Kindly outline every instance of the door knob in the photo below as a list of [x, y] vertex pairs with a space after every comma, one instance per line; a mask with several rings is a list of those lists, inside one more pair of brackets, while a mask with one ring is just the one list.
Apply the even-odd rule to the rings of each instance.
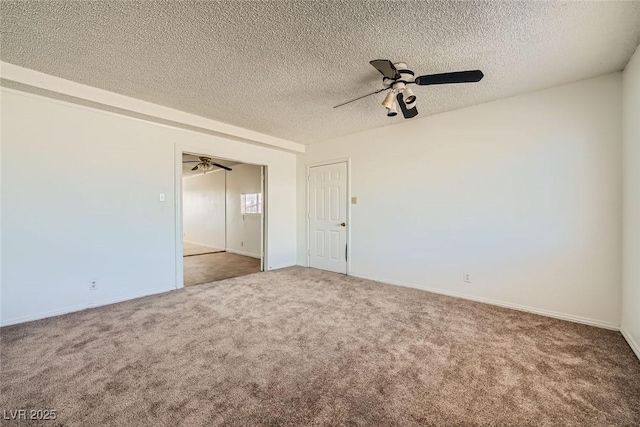
[[345, 221], [344, 223], [343, 221], [342, 223], [338, 225], [345, 227], [346, 225]]

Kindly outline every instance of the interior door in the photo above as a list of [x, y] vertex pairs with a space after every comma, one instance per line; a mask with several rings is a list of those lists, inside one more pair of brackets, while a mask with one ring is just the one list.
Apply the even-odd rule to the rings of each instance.
[[310, 267], [346, 274], [347, 270], [347, 184], [347, 162], [313, 167], [310, 168], [309, 183], [309, 210], [308, 214], [309, 228], [309, 263]]

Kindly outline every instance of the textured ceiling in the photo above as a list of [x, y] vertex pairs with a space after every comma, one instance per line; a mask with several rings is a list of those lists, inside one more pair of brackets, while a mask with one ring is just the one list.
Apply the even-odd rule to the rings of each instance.
[[483, 69], [486, 78], [477, 84], [417, 87], [419, 118], [524, 92], [570, 82], [623, 69], [640, 41], [640, 2], [356, 2], [141, 2], [1, 1], [1, 60], [31, 69], [301, 143], [310, 143], [341, 135], [402, 122], [402, 117], [387, 118], [380, 104], [383, 93], [334, 110], [331, 106], [380, 88], [380, 75], [367, 62], [372, 59], [383, 58], [406, 62], [418, 75], [469, 69]]

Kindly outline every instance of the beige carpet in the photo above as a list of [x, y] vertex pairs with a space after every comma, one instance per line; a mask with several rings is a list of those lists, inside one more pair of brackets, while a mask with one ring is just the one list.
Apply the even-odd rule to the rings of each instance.
[[205, 254], [219, 252], [223, 252], [224, 249], [215, 248], [196, 244], [187, 242], [183, 242], [183, 256], [187, 257], [190, 256]]
[[230, 278], [252, 274], [260, 272], [260, 259], [245, 256], [226, 252], [207, 254], [184, 257], [184, 286], [190, 286], [213, 282]]
[[619, 333], [414, 290], [304, 268], [292, 268], [232, 279], [0, 330], [2, 409], [57, 409], [59, 420], [40, 425], [89, 426], [424, 426], [503, 426], [636, 426], [640, 424], [640, 364]]

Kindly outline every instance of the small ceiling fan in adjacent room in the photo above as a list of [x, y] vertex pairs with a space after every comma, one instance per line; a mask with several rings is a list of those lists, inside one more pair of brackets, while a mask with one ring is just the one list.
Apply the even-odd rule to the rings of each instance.
[[408, 69], [407, 65], [401, 62], [393, 63], [389, 60], [380, 60], [370, 60], [370, 64], [380, 72], [383, 76], [382, 83], [384, 87], [376, 91], [338, 105], [332, 108], [339, 107], [375, 94], [391, 90], [386, 96], [381, 104], [387, 109], [387, 116], [392, 117], [398, 115], [398, 105], [405, 119], [414, 118], [418, 113], [416, 106], [417, 97], [407, 85], [414, 84], [421, 86], [460, 83], [472, 83], [479, 82], [485, 75], [479, 70], [464, 71], [425, 75], [416, 77], [413, 71]]
[[223, 169], [229, 171], [233, 170], [229, 167], [212, 161], [212, 158], [208, 157], [200, 156], [197, 158], [200, 160], [183, 161], [183, 164], [190, 163], [198, 163], [190, 170], [194, 171], [198, 170], [202, 170], [206, 175], [206, 172], [211, 171], [215, 169], [215, 167]]

